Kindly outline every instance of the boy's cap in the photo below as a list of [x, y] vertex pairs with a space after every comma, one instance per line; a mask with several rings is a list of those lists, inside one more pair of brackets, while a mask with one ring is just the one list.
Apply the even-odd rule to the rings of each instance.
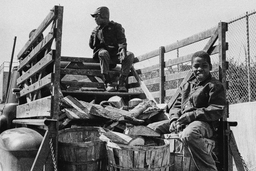
[[100, 15], [102, 19], [103, 18], [108, 19], [109, 17], [109, 9], [107, 7], [103, 6], [102, 7], [98, 7], [94, 13], [90, 15], [93, 17], [97, 16], [95, 15]]

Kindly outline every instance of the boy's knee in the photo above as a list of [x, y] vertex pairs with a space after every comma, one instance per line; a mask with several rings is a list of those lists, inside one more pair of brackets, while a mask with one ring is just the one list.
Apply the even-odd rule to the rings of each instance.
[[106, 57], [107, 57], [109, 56], [109, 52], [107, 50], [103, 49], [99, 51], [98, 54], [99, 58]]
[[128, 51], [127, 54], [127, 58], [126, 56], [127, 59], [126, 60], [130, 62], [128, 63], [133, 63], [134, 59], [134, 54], [133, 53]]
[[181, 140], [182, 138], [183, 142], [187, 143], [192, 142], [195, 140], [200, 138], [200, 136], [195, 129], [189, 129], [188, 127], [184, 129], [181, 135]]

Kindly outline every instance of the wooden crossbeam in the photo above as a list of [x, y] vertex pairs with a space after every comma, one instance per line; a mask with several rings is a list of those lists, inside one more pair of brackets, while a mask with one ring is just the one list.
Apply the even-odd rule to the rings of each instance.
[[50, 96], [43, 98], [33, 101], [30, 102], [25, 104], [19, 105], [17, 107], [16, 118], [20, 118], [35, 117], [46, 116], [50, 117], [51, 115], [51, 96]]

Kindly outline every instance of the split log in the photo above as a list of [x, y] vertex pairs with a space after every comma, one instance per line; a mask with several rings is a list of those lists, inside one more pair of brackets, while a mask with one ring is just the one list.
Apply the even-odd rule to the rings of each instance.
[[144, 138], [139, 136], [140, 137], [136, 137], [129, 141], [128, 145], [131, 146], [140, 146], [145, 145], [145, 139]]
[[145, 101], [144, 101], [140, 103], [135, 107], [131, 110], [129, 112], [131, 116], [136, 118], [141, 114], [148, 108], [156, 105], [153, 101], [149, 100]]
[[153, 129], [150, 128], [145, 126], [135, 126], [127, 128], [128, 130], [128, 135], [133, 136], [140, 136], [155, 137], [160, 137], [161, 135], [153, 130]]
[[110, 141], [117, 143], [128, 145], [128, 144], [132, 139], [131, 137], [125, 134], [113, 131], [109, 131], [105, 133], [102, 134], [105, 135], [108, 139], [109, 137]]
[[71, 107], [75, 108], [76, 110], [82, 113], [86, 116], [88, 117], [86, 118], [90, 118], [89, 112], [86, 107], [83, 106], [80, 102], [80, 101], [75, 98], [71, 96], [65, 96], [67, 97], [63, 97], [61, 101], [65, 104], [70, 106]]
[[76, 108], [66, 108], [62, 109], [64, 110], [68, 118], [69, 117], [71, 119], [89, 119], [88, 115], [83, 112], [78, 111]]
[[124, 110], [118, 109], [114, 107], [110, 106], [106, 106], [105, 109], [107, 110], [112, 114], [120, 114], [124, 117], [124, 121], [134, 124], [136, 124], [136, 125], [144, 123], [144, 121], [139, 119], [135, 119], [137, 118], [131, 116], [130, 113], [130, 112]]
[[139, 98], [135, 98], [131, 99], [128, 103], [129, 108], [131, 109], [138, 105], [139, 103], [143, 102], [143, 100]]
[[89, 115], [92, 115], [105, 118], [116, 121], [124, 120], [124, 118], [122, 114], [120, 113], [112, 113], [100, 105], [88, 103], [89, 102], [80, 101], [80, 102], [84, 108], [88, 111]]

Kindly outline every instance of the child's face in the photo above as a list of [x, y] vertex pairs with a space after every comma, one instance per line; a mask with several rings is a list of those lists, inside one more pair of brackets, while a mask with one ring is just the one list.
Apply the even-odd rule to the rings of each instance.
[[195, 57], [194, 59], [193, 57], [192, 64], [192, 70], [194, 73], [197, 79], [201, 82], [205, 80], [209, 75], [210, 74], [211, 66], [204, 58], [199, 57]]

